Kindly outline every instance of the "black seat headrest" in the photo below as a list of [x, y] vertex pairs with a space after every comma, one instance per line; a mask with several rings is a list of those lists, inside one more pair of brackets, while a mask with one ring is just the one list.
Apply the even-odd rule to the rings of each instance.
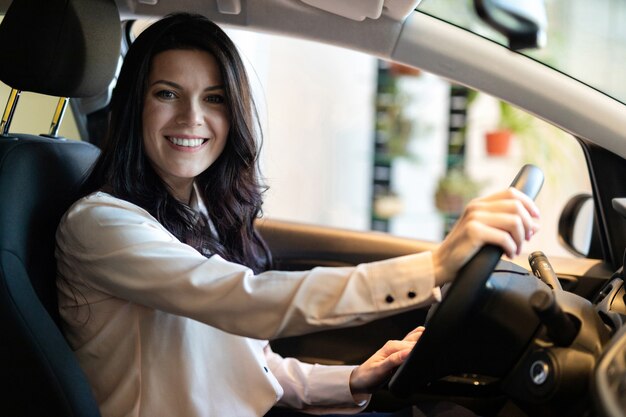
[[93, 96], [105, 90], [111, 82], [118, 64], [120, 47], [121, 33], [119, 13], [113, 0], [13, 0], [0, 26], [0, 41], [5, 59], [0, 67], [0, 80], [15, 89], [62, 97], [86, 97]]

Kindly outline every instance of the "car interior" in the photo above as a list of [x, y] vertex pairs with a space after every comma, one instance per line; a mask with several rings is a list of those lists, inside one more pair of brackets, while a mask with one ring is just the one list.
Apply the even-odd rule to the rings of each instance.
[[[399, 337], [423, 322], [429, 328], [408, 359], [372, 399], [370, 409], [393, 410], [422, 401], [452, 400], [486, 416], [626, 416], [626, 291], [624, 287], [626, 256], [626, 123], [624, 104], [602, 93], [511, 51], [542, 43], [545, 22], [542, 13], [507, 8], [508, 2], [476, 1], [477, 13], [509, 38], [509, 48], [495, 46], [484, 38], [463, 36], [463, 30], [414, 10], [420, 1], [327, 2], [319, 0], [275, 0], [264, 2], [241, 0], [190, 1], [183, 4], [173, 0], [1, 0], [0, 38], [6, 59], [0, 67], [0, 80], [12, 88], [0, 126], [0, 329], [0, 365], [5, 382], [0, 401], [0, 416], [100, 416], [88, 383], [64, 337], [56, 302], [55, 231], [60, 218], [75, 199], [82, 180], [99, 154], [98, 145], [106, 128], [106, 107], [83, 115], [88, 121], [87, 137], [65, 138], [57, 133], [69, 100], [106, 100], [126, 44], [133, 19], [157, 18], [180, 9], [200, 13], [223, 25], [308, 39], [355, 50], [424, 70], [495, 96], [523, 108], [576, 137], [585, 155], [594, 195], [576, 196], [563, 210], [557, 230], [564, 244], [575, 251], [574, 229], [584, 202], [593, 201], [592, 239], [588, 250], [573, 259], [557, 260], [536, 252], [522, 259], [504, 260], [498, 248], [486, 247], [462, 269], [454, 284], [444, 290], [444, 300], [429, 310], [411, 311], [352, 328], [332, 330], [272, 341], [272, 347], [282, 355], [327, 364], [359, 364], [387, 340]], [[354, 231], [269, 218], [258, 221], [258, 228], [271, 249], [277, 269], [298, 270], [321, 266], [351, 265], [433, 249], [437, 243], [372, 232]], [[14, 132], [10, 125], [22, 91], [59, 97], [57, 109], [50, 109], [51, 131], [38, 135]], [[534, 197], [542, 189], [542, 171], [531, 165], [523, 167], [511, 184]], [[518, 19], [513, 28], [500, 20], [503, 12]], [[497, 59], [498, 65], [488, 63], [486, 57]]]

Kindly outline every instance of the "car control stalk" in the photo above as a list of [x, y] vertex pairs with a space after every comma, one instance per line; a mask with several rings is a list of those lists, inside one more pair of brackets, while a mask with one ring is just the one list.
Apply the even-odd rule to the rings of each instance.
[[579, 327], [574, 319], [564, 312], [558, 304], [553, 293], [542, 290], [538, 290], [532, 294], [530, 301], [530, 305], [546, 328], [548, 336], [556, 346], [567, 347], [575, 340], [578, 333]]

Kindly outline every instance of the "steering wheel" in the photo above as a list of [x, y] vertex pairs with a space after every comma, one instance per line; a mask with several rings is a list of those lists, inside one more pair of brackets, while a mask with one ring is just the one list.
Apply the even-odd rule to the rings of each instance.
[[[503, 251], [499, 246], [485, 245], [461, 268], [443, 300], [430, 319], [427, 328], [405, 361], [394, 374], [389, 383], [389, 389], [394, 395], [405, 396], [422, 386], [448, 375], [450, 371], [446, 366], [446, 355], [450, 354], [450, 350], [462, 346], [462, 340], [458, 340], [458, 334], [472, 319], [472, 314], [491, 274], [501, 258]], [[542, 186], [544, 177], [542, 172], [538, 167], [531, 165], [524, 165], [510, 185], [534, 199]]]

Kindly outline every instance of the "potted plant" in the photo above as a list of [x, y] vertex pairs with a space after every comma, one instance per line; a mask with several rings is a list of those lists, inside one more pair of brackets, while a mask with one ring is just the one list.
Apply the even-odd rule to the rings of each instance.
[[389, 62], [389, 69], [392, 75], [397, 76], [417, 76], [421, 75], [421, 70], [417, 68], [395, 62]]
[[532, 116], [529, 115], [517, 109], [505, 101], [499, 101], [500, 116], [498, 124], [496, 129], [488, 132], [485, 135], [486, 150], [488, 155], [495, 156], [503, 156], [507, 154], [509, 149], [512, 137], [522, 135], [532, 127]]
[[480, 184], [471, 178], [461, 169], [450, 169], [444, 176], [439, 179], [435, 194], [435, 205], [438, 210], [445, 214], [457, 214], [461, 213], [466, 204], [472, 199], [477, 196], [481, 188]]
[[404, 203], [401, 198], [401, 197], [392, 191], [381, 195], [376, 196], [374, 200], [373, 212], [375, 217], [379, 219], [383, 219], [388, 220], [402, 213], [404, 209]]

